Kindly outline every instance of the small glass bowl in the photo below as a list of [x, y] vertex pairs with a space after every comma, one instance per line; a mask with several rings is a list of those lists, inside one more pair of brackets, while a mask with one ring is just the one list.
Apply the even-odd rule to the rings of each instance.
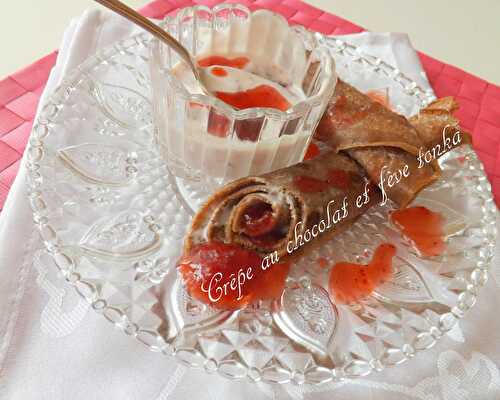
[[236, 58], [244, 55], [250, 59], [258, 75], [268, 77], [284, 86], [293, 85], [302, 89], [306, 97], [285, 111], [269, 108], [252, 108], [237, 110], [215, 97], [202, 94], [180, 80], [174, 72], [183, 61], [168, 46], [157, 40], [151, 42], [151, 73], [153, 88], [154, 115], [156, 140], [162, 155], [172, 173], [179, 178], [198, 180], [215, 178], [222, 183], [245, 176], [260, 174], [295, 164], [302, 160], [313, 133], [333, 92], [337, 79], [334, 62], [327, 48], [319, 45], [314, 35], [300, 26], [290, 26], [282, 16], [265, 10], [251, 11], [244, 6], [237, 4], [224, 4], [211, 8], [200, 6], [182, 9], [175, 17], [167, 17], [161, 25], [175, 37], [198, 59], [212, 55]]

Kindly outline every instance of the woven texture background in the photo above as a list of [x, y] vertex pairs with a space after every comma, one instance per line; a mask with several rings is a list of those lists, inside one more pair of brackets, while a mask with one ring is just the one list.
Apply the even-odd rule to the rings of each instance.
[[[496, 202], [500, 205], [500, 87], [467, 73], [460, 69], [439, 61], [424, 54], [418, 53], [429, 79], [438, 97], [451, 95], [456, 97], [462, 106], [457, 115], [461, 121], [463, 128], [473, 133], [474, 147], [483, 163], [492, 186]], [[18, 72], [0, 81], [0, 211], [19, 168], [21, 158], [31, 131], [37, 105], [51, 69], [56, 60], [57, 52], [54, 52]], [[348, 21], [297, 0], [236, 0], [252, 9], [263, 8], [269, 9], [281, 14], [293, 24], [300, 24], [312, 30], [327, 34], [344, 34], [362, 32], [362, 28]], [[222, 0], [155, 0], [140, 10], [144, 15], [154, 18], [161, 18], [183, 7], [199, 4], [214, 6]]]

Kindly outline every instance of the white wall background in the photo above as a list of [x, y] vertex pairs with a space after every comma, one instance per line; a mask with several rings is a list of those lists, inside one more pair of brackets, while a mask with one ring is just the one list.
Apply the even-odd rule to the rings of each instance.
[[[374, 31], [397, 31], [409, 33], [415, 47], [433, 56], [460, 67], [495, 83], [500, 84], [500, 0], [312, 0], [307, 0], [310, 4], [339, 15]], [[64, 28], [72, 17], [77, 15], [87, 8], [98, 6], [91, 0], [1, 0], [0, 23], [0, 78], [22, 67], [58, 47]], [[146, 4], [148, 0], [126, 0], [127, 4], [136, 7]]]

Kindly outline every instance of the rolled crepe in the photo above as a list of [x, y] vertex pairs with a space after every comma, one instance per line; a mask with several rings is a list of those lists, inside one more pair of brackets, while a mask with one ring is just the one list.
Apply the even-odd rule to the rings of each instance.
[[344, 151], [364, 168], [371, 181], [379, 185], [383, 178], [388, 179], [389, 174], [400, 174], [407, 164], [410, 172], [408, 176], [391, 186], [386, 185], [384, 189], [388, 197], [401, 207], [407, 206], [422, 189], [436, 180], [439, 175], [439, 169], [436, 163], [427, 164], [418, 169], [417, 157], [420, 149], [425, 149], [425, 144], [416, 128], [404, 117], [395, 113], [343, 81], [339, 80], [332, 98], [319, 124], [315, 135], [316, 139], [326, 142], [336, 151]]
[[[237, 244], [265, 255], [276, 251], [280, 258], [300, 254], [303, 250], [343, 230], [368, 208], [380, 200], [380, 191], [369, 180], [364, 171], [359, 165], [347, 156], [333, 152], [328, 152], [310, 160], [260, 176], [246, 177], [228, 184], [213, 194], [195, 216], [185, 241], [185, 252], [189, 253], [193, 246], [204, 242], [217, 241]], [[356, 205], [357, 196], [361, 196], [360, 206]], [[368, 201], [364, 202], [365, 188], [368, 194]]]

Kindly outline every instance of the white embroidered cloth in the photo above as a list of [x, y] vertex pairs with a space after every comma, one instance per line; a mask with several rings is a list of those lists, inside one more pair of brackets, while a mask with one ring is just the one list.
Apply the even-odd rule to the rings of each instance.
[[[500, 319], [494, 314], [500, 307], [499, 273], [496, 269], [475, 306], [465, 319], [432, 349], [419, 354], [415, 359], [366, 378], [315, 387], [277, 386], [227, 380], [219, 376], [185, 368], [172, 359], [149, 351], [139, 342], [117, 330], [101, 316], [94, 312], [56, 272], [38, 260], [42, 246], [31, 220], [31, 212], [26, 194], [25, 170], [21, 167], [0, 219], [0, 398], [12, 400], [53, 399], [149, 399], [154, 400], [177, 399], [311, 399], [354, 399], [483, 400], [500, 399]], [[101, 48], [137, 32], [135, 28], [120, 18], [104, 12], [90, 11], [72, 21], [64, 36], [57, 63], [52, 72], [41, 100], [41, 105], [67, 73]], [[343, 37], [348, 41], [394, 65], [425, 88], [429, 86], [417, 56], [405, 34], [362, 33]], [[494, 265], [500, 262], [498, 247]]]

